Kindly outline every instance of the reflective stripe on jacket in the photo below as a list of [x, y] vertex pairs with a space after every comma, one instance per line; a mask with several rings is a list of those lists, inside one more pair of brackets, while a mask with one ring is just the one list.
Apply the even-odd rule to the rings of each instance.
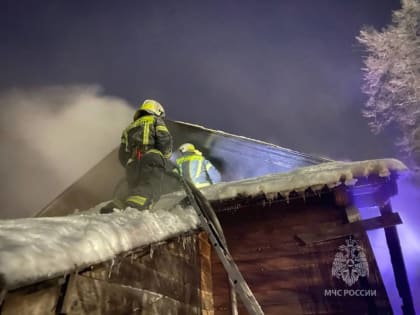
[[172, 152], [172, 138], [163, 119], [156, 116], [147, 114], [140, 117], [129, 125], [123, 132], [121, 139], [120, 151], [119, 156], [121, 164], [126, 165], [129, 160], [135, 158], [137, 149], [141, 150], [143, 154], [147, 152], [151, 149], [159, 150], [163, 154], [165, 158], [169, 158]]
[[220, 174], [212, 164], [212, 163], [204, 158], [201, 154], [191, 153], [187, 153], [187, 154], [177, 159], [176, 162], [179, 168], [180, 175], [194, 183], [197, 188], [204, 187], [216, 183], [220, 182], [221, 179]]

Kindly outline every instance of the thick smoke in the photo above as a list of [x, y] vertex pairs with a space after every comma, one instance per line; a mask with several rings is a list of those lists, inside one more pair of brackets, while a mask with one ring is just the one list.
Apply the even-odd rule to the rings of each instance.
[[20, 217], [33, 215], [60, 193], [118, 145], [121, 131], [131, 119], [133, 110], [125, 100], [103, 95], [99, 86], [51, 86], [38, 88], [8, 90], [0, 93], [0, 108], [2, 112], [0, 119], [0, 137], [2, 152], [0, 159], [0, 173], [2, 180], [0, 218]]

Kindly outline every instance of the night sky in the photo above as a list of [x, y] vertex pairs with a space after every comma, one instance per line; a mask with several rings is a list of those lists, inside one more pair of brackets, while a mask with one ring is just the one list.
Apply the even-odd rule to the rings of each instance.
[[0, 139], [1, 143], [0, 172], [2, 182], [1, 201], [4, 206], [0, 217], [31, 216], [117, 145], [122, 128], [127, 124], [136, 106], [145, 98], [155, 98], [165, 106], [168, 118], [194, 123], [240, 135], [267, 141], [299, 151], [345, 160], [356, 160], [399, 156], [393, 146], [395, 135], [390, 131], [377, 137], [371, 134], [361, 113], [366, 97], [360, 92], [363, 81], [362, 56], [366, 54], [355, 38], [363, 25], [371, 25], [379, 29], [390, 23], [392, 10], [401, 8], [398, 0], [240, 1], [80, 1], [74, 0], [34, 1], [0, 0]]
[[169, 118], [202, 124], [209, 127], [263, 140], [306, 152], [353, 159], [370, 158], [393, 154], [386, 136], [379, 138], [368, 133], [366, 121], [359, 114], [365, 99], [360, 90], [362, 81], [361, 60], [363, 49], [354, 39], [363, 25], [383, 26], [390, 22], [391, 11], [400, 7], [399, 1], [367, 1], [363, 0], [339, 1], [304, 1], [130, 1], [126, 2], [104, 1], [46, 1], [41, 5], [36, 1], [2, 1], [0, 7], [1, 67], [0, 88], [79, 84], [99, 84], [107, 95], [120, 97], [135, 106], [146, 97], [156, 98], [164, 104]]

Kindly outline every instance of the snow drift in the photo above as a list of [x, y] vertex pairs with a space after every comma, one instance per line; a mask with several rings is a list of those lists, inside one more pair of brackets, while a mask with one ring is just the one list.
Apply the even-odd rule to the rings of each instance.
[[172, 211], [157, 210], [153, 211], [139, 211], [128, 207], [125, 211], [104, 215], [93, 212], [63, 217], [52, 217], [5, 220], [0, 221], [0, 276], [4, 278], [6, 289], [10, 289], [49, 278], [62, 275], [73, 270], [111, 259], [118, 254], [138, 247], [167, 239], [171, 237], [198, 227], [199, 219], [194, 209], [190, 207], [185, 208], [177, 207]]

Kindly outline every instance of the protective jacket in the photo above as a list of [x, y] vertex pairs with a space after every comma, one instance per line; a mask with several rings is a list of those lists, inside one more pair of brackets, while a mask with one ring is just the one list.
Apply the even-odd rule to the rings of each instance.
[[120, 162], [124, 167], [134, 160], [138, 160], [146, 153], [150, 150], [153, 149], [160, 151], [164, 158], [169, 158], [172, 152], [172, 138], [163, 119], [163, 118], [153, 115], [145, 113], [132, 122], [123, 132], [121, 138], [121, 142], [119, 150], [119, 158]]
[[125, 167], [127, 180], [129, 191], [128, 196], [125, 200], [125, 204], [136, 208], [140, 210], [148, 207], [154, 202], [160, 198], [165, 171], [165, 165], [172, 152], [172, 138], [168, 130], [163, 118], [147, 112], [140, 109], [135, 113], [134, 120], [122, 133], [119, 151], [119, 159], [121, 164]]
[[176, 160], [179, 169], [180, 175], [194, 183], [197, 188], [201, 188], [212, 184], [220, 182], [221, 178], [220, 174], [217, 170], [212, 164], [212, 163], [203, 157], [200, 151], [196, 150], [193, 152], [187, 152], [182, 156]]

